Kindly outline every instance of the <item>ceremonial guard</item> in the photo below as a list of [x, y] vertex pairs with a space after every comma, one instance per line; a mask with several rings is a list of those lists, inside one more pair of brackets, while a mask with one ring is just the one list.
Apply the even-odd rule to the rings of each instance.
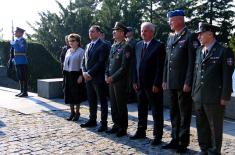
[[11, 60], [15, 66], [17, 78], [19, 81], [20, 89], [20, 93], [15, 96], [22, 97], [27, 97], [28, 95], [28, 61], [26, 56], [27, 44], [26, 40], [23, 37], [23, 35], [25, 31], [24, 29], [17, 27], [15, 31], [15, 35], [16, 39], [15, 41], [11, 41], [11, 46], [13, 50], [14, 48], [14, 52], [11, 53]]

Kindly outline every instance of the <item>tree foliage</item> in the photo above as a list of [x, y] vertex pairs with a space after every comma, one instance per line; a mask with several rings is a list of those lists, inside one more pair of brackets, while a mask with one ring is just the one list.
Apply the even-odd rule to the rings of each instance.
[[231, 9], [234, 8], [234, 5], [232, 4], [233, 0], [201, 0], [201, 3], [198, 3], [198, 5], [192, 8], [194, 9], [193, 13], [193, 17], [192, 21], [196, 26], [199, 21], [207, 22], [209, 23], [217, 26], [219, 31], [218, 33], [218, 37], [217, 39], [221, 42], [228, 43], [229, 39], [229, 37], [235, 27], [233, 24], [235, 12]]
[[218, 34], [219, 36], [219, 40], [227, 43], [231, 33], [234, 28], [233, 22], [234, 14], [232, 0], [198, 0], [196, 1], [190, 0], [120, 0], [75, 0], [65, 7], [61, 3], [57, 2], [60, 12], [56, 14], [49, 11], [39, 13], [40, 19], [36, 24], [36, 27], [32, 26], [36, 32], [33, 37], [45, 46], [47, 50], [51, 52], [53, 56], [57, 59], [61, 48], [64, 44], [64, 36], [73, 32], [79, 33], [82, 37], [82, 43], [83, 47], [89, 40], [88, 35], [88, 30], [91, 25], [96, 24], [100, 25], [105, 33], [108, 40], [112, 40], [112, 28], [117, 20], [123, 23], [127, 26], [132, 26], [135, 30], [136, 39], [140, 37], [140, 26], [143, 21], [150, 21], [156, 25], [156, 38], [165, 41], [170, 30], [168, 24], [168, 20], [166, 16], [167, 12], [177, 9], [181, 9], [185, 10], [187, 26], [193, 30], [196, 30], [200, 21], [209, 22], [220, 27]]

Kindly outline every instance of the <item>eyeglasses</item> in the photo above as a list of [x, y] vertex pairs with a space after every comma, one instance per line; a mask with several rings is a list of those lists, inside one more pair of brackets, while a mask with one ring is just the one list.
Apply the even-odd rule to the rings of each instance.
[[69, 40], [69, 42], [75, 42], [77, 40]]

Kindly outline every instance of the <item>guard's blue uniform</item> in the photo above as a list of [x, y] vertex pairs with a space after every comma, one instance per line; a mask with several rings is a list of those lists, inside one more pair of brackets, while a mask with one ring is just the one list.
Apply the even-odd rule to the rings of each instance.
[[[11, 42], [11, 45], [14, 50], [14, 57], [12, 58], [12, 62], [14, 63], [16, 70], [16, 74], [19, 81], [21, 93], [16, 95], [16, 96], [23, 97], [28, 96], [27, 92], [28, 80], [28, 61], [26, 56], [27, 44], [26, 40], [22, 37], [18, 37], [16, 40]], [[15, 31], [19, 31], [23, 32], [25, 31], [19, 28]]]
[[14, 41], [11, 42], [11, 44], [14, 49], [14, 57], [12, 61], [13, 61], [15, 65], [22, 64], [28, 64], [28, 61], [26, 55], [27, 44], [26, 40], [22, 37], [19, 37], [21, 38], [18, 38]]

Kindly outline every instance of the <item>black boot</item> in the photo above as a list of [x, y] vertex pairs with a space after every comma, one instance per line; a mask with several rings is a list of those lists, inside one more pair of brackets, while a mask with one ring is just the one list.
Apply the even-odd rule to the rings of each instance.
[[146, 133], [145, 129], [139, 128], [138, 128], [135, 134], [136, 135], [134, 135], [129, 138], [133, 140], [138, 139], [142, 139], [146, 138]]
[[19, 97], [23, 92], [24, 90], [23, 86], [23, 82], [21, 81], [19, 81], [20, 91], [21, 92], [15, 95], [15, 96]]
[[22, 93], [17, 96], [19, 97], [27, 97], [28, 96], [27, 89], [28, 91], [27, 86], [27, 82], [25, 81], [21, 81], [21, 86], [22, 84], [21, 88], [22, 86], [21, 90], [22, 88]]
[[72, 104], [70, 104], [70, 108], [71, 112], [70, 117], [66, 119], [69, 121], [73, 120], [74, 116], [75, 116], [74, 105]]

